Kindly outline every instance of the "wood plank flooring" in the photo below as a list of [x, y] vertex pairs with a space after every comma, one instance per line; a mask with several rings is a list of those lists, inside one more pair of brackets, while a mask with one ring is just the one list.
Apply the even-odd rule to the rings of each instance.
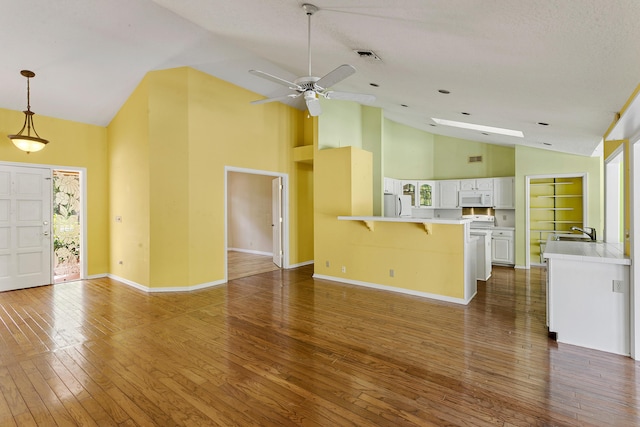
[[544, 297], [545, 281], [544, 269], [518, 270], [497, 267], [488, 283], [479, 282], [479, 294], [467, 307], [427, 299], [312, 279], [312, 266], [291, 270], [279, 270], [230, 281], [227, 285], [193, 292], [148, 294], [109, 279], [70, 282], [52, 286], [0, 293], [0, 426], [210, 426], [444, 426], [577, 426], [640, 426], [640, 387], [639, 364], [629, 358], [556, 343], [546, 338]]
[[259, 255], [235, 251], [227, 251], [228, 265], [228, 280], [231, 280], [251, 276], [256, 274], [278, 270], [280, 268], [273, 263], [273, 257], [269, 256]]

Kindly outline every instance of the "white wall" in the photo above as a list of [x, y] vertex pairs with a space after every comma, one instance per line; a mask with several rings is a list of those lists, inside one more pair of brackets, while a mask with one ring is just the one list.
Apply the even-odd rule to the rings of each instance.
[[268, 254], [272, 254], [272, 202], [272, 194], [271, 184], [274, 177], [234, 172], [229, 172], [228, 179], [228, 249]]

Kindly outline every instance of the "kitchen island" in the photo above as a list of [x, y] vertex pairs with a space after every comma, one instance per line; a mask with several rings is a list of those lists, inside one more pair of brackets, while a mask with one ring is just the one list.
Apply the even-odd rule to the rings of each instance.
[[560, 241], [558, 235], [551, 235], [547, 241], [543, 256], [547, 261], [547, 323], [550, 334], [555, 335], [557, 341], [629, 356], [629, 268], [631, 261], [624, 253], [622, 244], [588, 241]]
[[405, 293], [467, 305], [475, 295], [477, 290], [475, 256], [476, 241], [470, 234], [470, 219], [439, 219], [402, 217], [355, 216], [338, 216], [332, 228], [331, 247], [316, 263], [314, 277]]

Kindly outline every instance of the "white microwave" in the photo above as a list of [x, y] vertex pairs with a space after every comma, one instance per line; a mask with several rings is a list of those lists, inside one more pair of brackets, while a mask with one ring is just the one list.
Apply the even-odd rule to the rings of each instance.
[[458, 196], [458, 207], [493, 207], [493, 191], [459, 191]]

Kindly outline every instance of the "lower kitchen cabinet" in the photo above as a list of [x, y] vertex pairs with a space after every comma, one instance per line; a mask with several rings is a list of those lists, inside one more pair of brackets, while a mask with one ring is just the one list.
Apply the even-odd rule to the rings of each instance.
[[491, 249], [492, 255], [492, 263], [494, 264], [515, 265], [515, 259], [514, 230], [499, 230], [494, 229], [492, 232], [492, 245]]

